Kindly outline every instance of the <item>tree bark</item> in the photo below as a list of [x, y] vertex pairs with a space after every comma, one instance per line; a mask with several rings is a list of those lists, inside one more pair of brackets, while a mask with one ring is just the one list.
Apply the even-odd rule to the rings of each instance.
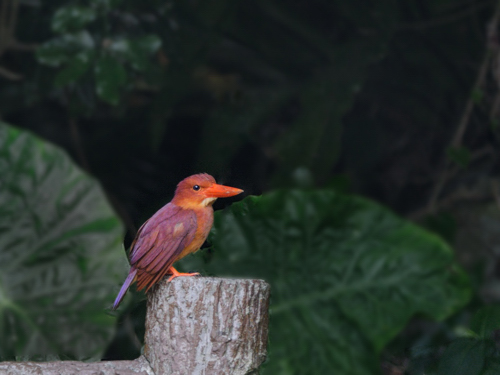
[[143, 355], [132, 361], [106, 361], [89, 363], [73, 361], [37, 362], [0, 362], [0, 375], [59, 375], [68, 374], [91, 375], [155, 375], [152, 370], [150, 365]]
[[168, 283], [164, 280], [148, 294], [144, 355], [133, 361], [105, 361], [90, 363], [74, 361], [39, 362], [0, 362], [0, 375], [55, 375], [68, 374], [91, 375], [251, 375], [258, 374], [258, 369], [266, 357], [268, 330], [269, 285], [261, 280], [241, 280], [213, 278], [181, 277]]
[[265, 359], [268, 333], [268, 311], [270, 286], [262, 280], [240, 280], [213, 278], [180, 277], [169, 283], [164, 281], [157, 286], [155, 291], [149, 295], [147, 313], [144, 355], [149, 361], [156, 375], [234, 375], [257, 374], [259, 367]]

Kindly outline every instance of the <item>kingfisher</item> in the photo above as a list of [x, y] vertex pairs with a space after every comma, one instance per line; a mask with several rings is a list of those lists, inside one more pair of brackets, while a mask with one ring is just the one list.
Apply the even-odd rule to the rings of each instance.
[[172, 265], [187, 255], [199, 250], [205, 241], [213, 224], [213, 204], [217, 198], [230, 197], [242, 193], [241, 189], [218, 184], [210, 174], [202, 173], [187, 177], [178, 184], [173, 199], [159, 210], [141, 226], [135, 238], [130, 247], [129, 257], [130, 263], [130, 271], [119, 292], [113, 305], [115, 311], [132, 283], [136, 282], [138, 291], [144, 289], [146, 293], [167, 274], [171, 274], [167, 281], [172, 281], [175, 277], [199, 275], [196, 273], [180, 273]]

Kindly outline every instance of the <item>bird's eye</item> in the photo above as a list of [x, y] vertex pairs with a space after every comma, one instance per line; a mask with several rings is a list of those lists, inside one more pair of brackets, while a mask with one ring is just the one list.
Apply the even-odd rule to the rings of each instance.
[[193, 188], [193, 190], [197, 191], [200, 190], [200, 186], [198, 185], [194, 185]]

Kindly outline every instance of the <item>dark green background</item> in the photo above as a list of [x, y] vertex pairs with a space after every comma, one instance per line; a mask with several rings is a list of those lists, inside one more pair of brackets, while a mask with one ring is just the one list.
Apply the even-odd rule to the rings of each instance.
[[[353, 1], [325, 0], [305, 1], [265, 0], [145, 1], [109, 0], [4, 2], [5, 21], [0, 37], [0, 118], [20, 130], [1, 124], [0, 192], [6, 204], [25, 193], [17, 211], [0, 206], [4, 215], [0, 233], [7, 236], [1, 251], [8, 254], [13, 238], [30, 229], [32, 207], [41, 222], [53, 220], [49, 208], [66, 190], [76, 173], [76, 192], [95, 188], [96, 204], [77, 225], [91, 221], [89, 242], [114, 243], [110, 262], [106, 290], [93, 300], [105, 338], [96, 352], [82, 353], [55, 344], [53, 353], [35, 353], [20, 342], [18, 351], [0, 351], [2, 359], [55, 356], [116, 359], [135, 358], [140, 353], [145, 305], [141, 293], [129, 297], [117, 316], [116, 333], [110, 345], [115, 319], [107, 309], [126, 271], [122, 238], [126, 248], [140, 225], [171, 198], [177, 182], [190, 174], [207, 171], [221, 182], [245, 189], [246, 199], [217, 216], [210, 247], [180, 266], [216, 275], [257, 276], [269, 280], [274, 288], [272, 304], [294, 299], [295, 292], [320, 293], [338, 284], [341, 274], [352, 267], [353, 284], [384, 269], [383, 277], [401, 277], [401, 288], [409, 288], [399, 307], [393, 305], [394, 292], [328, 295], [324, 303], [292, 305], [286, 319], [270, 318], [277, 333], [271, 328], [270, 357], [264, 371], [275, 374], [326, 373], [333, 369], [349, 374], [401, 371], [413, 374], [454, 371], [449, 364], [459, 357], [470, 357], [469, 374], [493, 374], [498, 365], [495, 321], [498, 316], [500, 234], [498, 140], [498, 5], [496, 1], [462, 0]], [[27, 266], [60, 265], [60, 254], [71, 254], [72, 242], [44, 257], [28, 258]], [[38, 176], [47, 168], [60, 176], [42, 189], [37, 183], [25, 190], [25, 176]], [[23, 169], [9, 162], [18, 148], [9, 149], [7, 139], [19, 139], [27, 149]], [[31, 148], [50, 147], [44, 140], [65, 149], [79, 169], [56, 149], [41, 160]], [[3, 314], [0, 348], [12, 339], [8, 314]], [[11, 308], [12, 296], [0, 288], [0, 312]], [[264, 229], [281, 224], [284, 245]], [[83, 274], [93, 256], [88, 254], [74, 260]], [[216, 201], [215, 209], [223, 209], [243, 197]], [[30, 243], [15, 243], [28, 253], [38, 241], [36, 235]], [[63, 215], [55, 219], [72, 234], [70, 222]], [[297, 354], [285, 345], [295, 340], [303, 344]], [[53, 307], [57, 297], [50, 294], [40, 305]], [[72, 308], [85, 301], [84, 294], [75, 293]], [[225, 231], [225, 225], [248, 228], [248, 232]], [[1, 271], [0, 280], [14, 277], [7, 271]], [[411, 264], [422, 271], [411, 278]], [[428, 303], [427, 292], [439, 302]], [[30, 338], [30, 327], [19, 328]], [[12, 34], [4, 33], [13, 20]], [[306, 212], [293, 220], [293, 212]], [[234, 219], [243, 211], [246, 219]], [[111, 208], [118, 214], [108, 219]], [[21, 270], [15, 276], [25, 281]], [[103, 187], [102, 192], [89, 175]]]

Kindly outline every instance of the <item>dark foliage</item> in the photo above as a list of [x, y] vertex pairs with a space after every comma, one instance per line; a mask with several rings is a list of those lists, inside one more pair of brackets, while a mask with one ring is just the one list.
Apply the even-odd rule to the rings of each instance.
[[[345, 1], [224, 0], [166, 1], [96, 0], [78, 1], [22, 2], [3, 0], [0, 16], [0, 118], [64, 148], [85, 171], [99, 180], [109, 200], [127, 227], [126, 246], [141, 223], [170, 198], [177, 182], [193, 172], [205, 172], [255, 195], [279, 188], [324, 188], [366, 196], [441, 235], [456, 251], [459, 261], [469, 273], [476, 292], [469, 305], [444, 322], [435, 324], [417, 316], [386, 348], [382, 368], [389, 373], [422, 373], [424, 368], [434, 368], [439, 375], [447, 365], [436, 363], [444, 349], [442, 364], [467, 352], [478, 361], [469, 364], [471, 373], [490, 374], [498, 365], [495, 331], [481, 338], [467, 336], [469, 322], [478, 308], [498, 301], [500, 216], [497, 209], [500, 201], [498, 152], [500, 107], [498, 57], [498, 2], [477, 0]], [[133, 358], [139, 351], [144, 309], [142, 296], [134, 295], [136, 306], [124, 309], [116, 339], [106, 358]], [[215, 203], [219, 209], [232, 202]]]

